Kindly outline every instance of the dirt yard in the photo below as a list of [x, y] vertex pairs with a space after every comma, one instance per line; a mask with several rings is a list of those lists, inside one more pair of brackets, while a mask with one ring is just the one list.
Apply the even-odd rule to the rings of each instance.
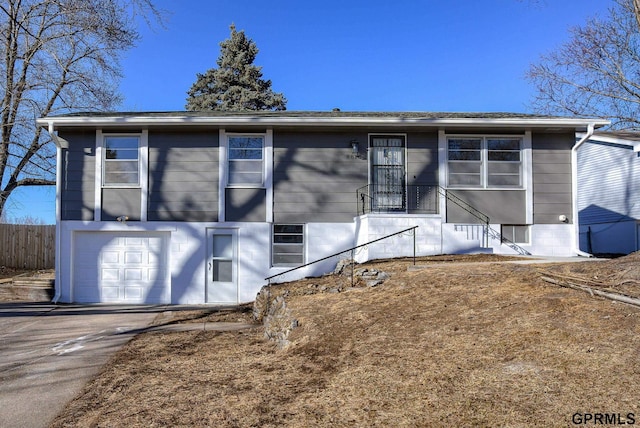
[[[289, 338], [291, 344], [282, 350], [264, 339], [261, 326], [235, 333], [202, 332], [143, 333], [130, 342], [62, 413], [54, 423], [54, 427], [153, 427], [168, 426], [259, 427], [391, 426], [398, 427], [477, 426], [577, 426], [584, 414], [598, 414], [623, 422], [640, 421], [640, 308], [544, 282], [540, 275], [587, 280], [594, 286], [616, 290], [640, 297], [640, 256], [634, 255], [616, 260], [557, 265], [507, 264], [498, 256], [432, 257], [419, 260], [420, 269], [408, 270], [411, 260], [390, 260], [365, 265], [392, 275], [382, 285], [350, 287], [350, 275], [308, 279], [273, 287], [287, 295], [286, 303], [299, 323]], [[247, 321], [252, 314], [249, 306], [236, 311], [176, 313], [171, 322]]]

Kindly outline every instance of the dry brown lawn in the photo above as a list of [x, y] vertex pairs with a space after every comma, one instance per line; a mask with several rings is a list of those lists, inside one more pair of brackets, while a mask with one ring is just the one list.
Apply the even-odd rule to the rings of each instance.
[[12, 268], [8, 268], [4, 266], [0, 266], [0, 279], [4, 279], [11, 278], [21, 275], [25, 274], [29, 274], [35, 271], [29, 270], [28, 270]]
[[[478, 426], [574, 426], [572, 416], [577, 413], [633, 414], [640, 421], [640, 309], [541, 281], [539, 272], [550, 270], [566, 276], [594, 277], [620, 283], [621, 266], [627, 263], [626, 292], [633, 288], [632, 267], [640, 258], [634, 255], [618, 260], [560, 265], [525, 265], [502, 263], [477, 263], [504, 260], [494, 256], [420, 259], [421, 270], [408, 270], [410, 260], [382, 261], [366, 265], [392, 274], [382, 286], [348, 288], [349, 276], [327, 276], [280, 285], [275, 288], [288, 290], [287, 303], [299, 324], [289, 338], [292, 344], [282, 350], [264, 339], [261, 326], [239, 332], [219, 333], [207, 331], [141, 334], [131, 341], [57, 418], [54, 427], [162, 427], [166, 426], [257, 427], [393, 426], [398, 427]], [[173, 321], [246, 321], [251, 314], [247, 307], [236, 311], [179, 313]], [[339, 285], [347, 287], [343, 292], [328, 292]]]

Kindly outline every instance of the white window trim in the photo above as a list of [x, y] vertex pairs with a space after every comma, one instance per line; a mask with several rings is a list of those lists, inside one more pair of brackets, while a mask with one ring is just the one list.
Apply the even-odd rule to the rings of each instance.
[[522, 182], [525, 192], [525, 203], [526, 211], [525, 222], [530, 225], [533, 224], [533, 178], [532, 155], [532, 134], [530, 130], [526, 130], [523, 137], [522, 144]]
[[264, 141], [264, 165], [265, 169], [264, 174], [264, 185], [266, 189], [266, 222], [273, 223], [273, 202], [274, 198], [273, 191], [273, 129], [267, 129]]
[[218, 184], [219, 182], [218, 196], [218, 222], [225, 222], [226, 193], [225, 190], [227, 186], [226, 179], [227, 181], [227, 148], [228, 144], [225, 129], [221, 128], [219, 130], [219, 141], [218, 145], [219, 157], [218, 161], [219, 167], [219, 177]]
[[[270, 264], [271, 268], [289, 268], [304, 265], [308, 259], [307, 250], [307, 229], [306, 224], [302, 223], [288, 223], [285, 222], [281, 223], [271, 223], [271, 235], [270, 239], [271, 243], [270, 250]], [[303, 241], [301, 246], [302, 248], [302, 262], [299, 264], [274, 264], [274, 256], [275, 255], [274, 248], [275, 242], [274, 238], [275, 234], [275, 225], [283, 225], [302, 226], [302, 237]]]
[[[273, 132], [272, 128], [268, 128], [265, 133], [244, 133], [226, 132], [225, 128], [219, 128], [219, 175], [218, 222], [225, 222], [226, 193], [225, 192], [227, 188], [245, 188], [266, 189], [266, 222], [273, 222]], [[228, 156], [228, 136], [263, 136], [263, 181], [262, 185], [238, 184], [228, 185], [228, 167], [229, 163]]]
[[148, 195], [149, 194], [148, 189], [149, 178], [148, 169], [148, 130], [143, 130], [140, 136], [140, 145], [139, 149], [140, 165], [140, 177], [141, 201], [140, 214], [141, 216], [140, 221], [147, 221]]
[[103, 138], [102, 129], [96, 129], [96, 137], [95, 146], [96, 146], [94, 159], [95, 163], [94, 194], [94, 221], [101, 221], [102, 201], [102, 178], [103, 174], [102, 161]]
[[[522, 191], [527, 189], [527, 181], [525, 172], [529, 171], [526, 160], [525, 151], [527, 147], [525, 134], [443, 134], [439, 140], [439, 154], [441, 157], [441, 183], [446, 183], [445, 187], [449, 189], [462, 190], [511, 190]], [[486, 141], [492, 138], [517, 138], [521, 140], [521, 146], [520, 150], [521, 156], [520, 163], [521, 167], [520, 171], [521, 185], [517, 187], [489, 186], [487, 182], [488, 180], [488, 161], [487, 157], [488, 151]], [[449, 176], [448, 171], [449, 164], [448, 157], [448, 138], [475, 138], [482, 139], [481, 158], [482, 165], [481, 174], [481, 186], [450, 186], [448, 180]], [[528, 149], [530, 149], [530, 137]]]
[[[479, 187], [467, 188], [462, 188], [456, 187], [451, 189], [462, 190], [473, 190], [477, 191], [490, 190], [513, 191], [525, 191], [526, 205], [526, 213], [525, 220], [527, 224], [533, 224], [533, 178], [532, 155], [532, 135], [531, 130], [526, 130], [524, 134], [509, 134], [500, 136], [512, 137], [515, 136], [522, 138], [522, 188], [483, 188]], [[438, 181], [443, 188], [448, 188], [448, 148], [447, 139], [451, 136], [457, 136], [457, 134], [447, 134], [443, 128], [438, 131], [438, 160], [439, 164], [438, 173]], [[439, 211], [446, 219], [446, 198], [439, 198]], [[481, 134], [466, 135], [463, 136], [485, 136]]]
[[[104, 133], [102, 129], [96, 129], [95, 156], [95, 173], [94, 196], [94, 221], [101, 221], [102, 203], [102, 192], [103, 188], [114, 189], [123, 188], [134, 189], [139, 188], [141, 192], [140, 221], [147, 221], [148, 187], [148, 130], [144, 130], [139, 133]], [[139, 178], [139, 183], [136, 185], [104, 185], [104, 161], [103, 157], [104, 153], [104, 138], [108, 136], [134, 136], [139, 138], [138, 168]]]

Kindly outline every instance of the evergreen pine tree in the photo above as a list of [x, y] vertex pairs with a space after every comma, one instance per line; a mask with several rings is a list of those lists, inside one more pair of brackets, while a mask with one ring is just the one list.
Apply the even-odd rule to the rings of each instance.
[[217, 62], [218, 68], [211, 68], [203, 74], [197, 73], [197, 79], [188, 92], [186, 109], [192, 111], [212, 110], [225, 111], [268, 110], [286, 110], [286, 100], [282, 93], [275, 93], [271, 88], [271, 81], [262, 79], [261, 68], [253, 64], [259, 50], [254, 41], [246, 37], [243, 31], [237, 31], [233, 23], [230, 27], [231, 33], [230, 38], [220, 43], [221, 52]]

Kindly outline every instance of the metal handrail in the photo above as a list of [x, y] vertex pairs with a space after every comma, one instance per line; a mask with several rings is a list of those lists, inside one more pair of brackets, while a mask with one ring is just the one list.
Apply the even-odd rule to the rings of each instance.
[[[455, 204], [479, 220], [484, 225], [485, 229], [483, 235], [483, 246], [488, 247], [489, 238], [499, 239], [501, 243], [510, 247], [520, 254], [527, 255], [532, 254], [517, 244], [505, 237], [499, 232], [490, 227], [490, 218], [485, 214], [474, 207], [450, 191], [440, 186], [432, 185], [410, 185], [405, 188], [436, 187], [439, 194], [449, 201]], [[366, 209], [365, 198], [369, 198], [369, 207], [371, 207], [371, 202], [374, 198], [369, 193], [370, 184], [357, 189], [357, 194], [362, 202], [362, 215], [366, 214]], [[403, 197], [403, 205], [406, 205], [407, 195], [405, 189]]]
[[367, 246], [371, 244], [409, 231], [413, 231], [413, 263], [415, 266], [416, 260], [416, 251], [415, 230], [420, 226], [413, 226], [413, 227], [379, 238], [357, 246], [353, 247], [305, 264], [265, 278], [269, 285], [271, 284], [271, 279], [291, 272], [314, 264], [326, 260], [344, 253], [351, 252], [352, 268], [352, 286], [353, 284], [353, 262], [355, 250]]
[[489, 226], [488, 229], [489, 233], [491, 233], [491, 237], [495, 239], [499, 239], [501, 243], [508, 246], [518, 253], [522, 255], [531, 255], [531, 253], [525, 249], [509, 239], [505, 237], [502, 233], [497, 231]]
[[438, 196], [437, 185], [431, 184], [392, 185], [382, 184], [368, 184], [356, 190], [357, 211], [358, 215], [363, 215], [369, 213], [404, 212], [415, 213], [434, 214], [438, 214]]
[[450, 191], [439, 186], [439, 190], [440, 194], [444, 196], [448, 200], [454, 203], [475, 217], [483, 223], [487, 225], [490, 223], [490, 218], [485, 214], [478, 210], [474, 207]]
[[438, 186], [439, 193], [445, 197], [445, 199], [452, 202], [479, 220], [484, 224], [485, 229], [483, 233], [483, 240], [482, 244], [484, 248], [488, 248], [489, 240], [490, 218], [485, 214], [478, 210], [456, 195], [448, 190]]

